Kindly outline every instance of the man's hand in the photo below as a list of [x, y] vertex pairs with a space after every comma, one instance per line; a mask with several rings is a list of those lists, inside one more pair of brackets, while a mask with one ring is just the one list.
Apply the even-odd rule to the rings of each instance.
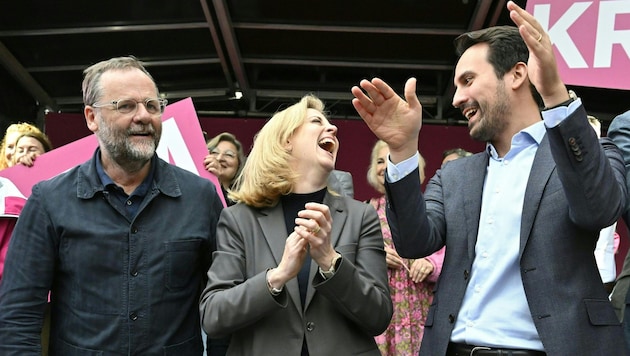
[[351, 90], [355, 97], [352, 101], [354, 107], [373, 133], [388, 144], [390, 151], [390, 157], [393, 163], [397, 163], [414, 155], [418, 148], [418, 136], [422, 123], [422, 107], [415, 93], [416, 87], [416, 78], [411, 78], [406, 82], [404, 92], [405, 96], [404, 100], [387, 84], [379, 78], [375, 78], [370, 81], [366, 80], [360, 81], [360, 87], [354, 86]]

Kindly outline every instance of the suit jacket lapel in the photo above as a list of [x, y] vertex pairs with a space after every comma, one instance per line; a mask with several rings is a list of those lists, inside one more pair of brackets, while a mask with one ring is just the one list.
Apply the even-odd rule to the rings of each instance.
[[[342, 229], [347, 218], [347, 212], [344, 204], [342, 198], [334, 196], [327, 192], [323, 203], [329, 207], [329, 208], [333, 223], [330, 237], [332, 246], [336, 247], [339, 241]], [[317, 262], [311, 260], [311, 265], [309, 277], [309, 286], [307, 291], [304, 311], [308, 307], [314, 295], [315, 291], [311, 284], [317, 272], [319, 274]]]
[[466, 237], [468, 244], [468, 254], [471, 259], [474, 258], [475, 248], [478, 233], [482, 199], [483, 195], [483, 188], [488, 166], [489, 154], [485, 153], [475, 155], [467, 161], [466, 174], [466, 186], [463, 191], [469, 192], [464, 194], [464, 209], [468, 236]]
[[521, 255], [529, 237], [543, 194], [552, 173], [555, 169], [556, 165], [551, 153], [547, 134], [545, 135], [538, 148], [534, 159], [528, 180], [524, 198], [521, 222], [519, 255]]
[[[265, 239], [277, 266], [281, 262], [284, 250], [287, 234], [281, 201], [276, 206], [267, 208], [261, 210], [261, 214], [258, 219]], [[296, 278], [292, 278], [285, 286], [289, 295], [297, 309], [302, 313], [302, 307], [299, 292], [299, 286]]]

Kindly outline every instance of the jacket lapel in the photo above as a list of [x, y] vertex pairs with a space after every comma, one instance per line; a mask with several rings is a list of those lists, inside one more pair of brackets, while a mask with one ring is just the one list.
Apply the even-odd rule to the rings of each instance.
[[[337, 196], [334, 196], [327, 192], [323, 203], [329, 207], [330, 213], [333, 221], [330, 238], [333, 248], [336, 248], [340, 238], [342, 230], [345, 224], [347, 217], [347, 210], [342, 198]], [[311, 260], [311, 264], [309, 278], [309, 286], [307, 291], [304, 311], [308, 307], [314, 295], [315, 290], [312, 286], [312, 282], [318, 272], [319, 274], [317, 262]]]
[[[261, 210], [261, 214], [258, 219], [262, 230], [263, 235], [268, 245], [277, 266], [281, 262], [284, 250], [287, 234], [281, 201], [273, 207], [266, 208]], [[296, 277], [287, 282], [285, 287], [289, 296], [300, 313], [302, 313], [302, 307], [299, 292], [299, 287]]]
[[529, 237], [543, 194], [552, 173], [556, 166], [552, 156], [547, 134], [545, 135], [538, 148], [531, 169], [525, 193], [522, 213], [520, 239], [519, 255], [521, 255]]
[[464, 195], [464, 208], [467, 230], [468, 254], [471, 259], [474, 258], [476, 241], [478, 233], [482, 199], [483, 195], [483, 188], [487, 172], [489, 155], [485, 152], [474, 156], [466, 161], [468, 165], [465, 171], [467, 172], [466, 183], [466, 188], [463, 190], [469, 193]]

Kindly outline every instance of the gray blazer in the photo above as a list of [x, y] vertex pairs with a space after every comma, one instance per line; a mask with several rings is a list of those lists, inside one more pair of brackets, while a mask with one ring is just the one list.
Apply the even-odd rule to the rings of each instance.
[[339, 194], [343, 196], [347, 196], [353, 198], [354, 196], [353, 179], [351, 173], [349, 172], [337, 170], [333, 170], [330, 174], [328, 180], [328, 187]]
[[333, 222], [331, 240], [334, 247], [343, 257], [335, 276], [325, 281], [318, 272], [317, 264], [312, 261], [305, 306], [301, 304], [297, 279], [289, 281], [279, 296], [274, 298], [268, 290], [265, 271], [280, 264], [287, 234], [281, 202], [276, 207], [257, 209], [241, 204], [225, 209], [220, 218], [217, 230], [217, 251], [213, 257], [213, 263], [208, 273], [209, 281], [202, 295], [200, 307], [203, 327], [212, 338], [232, 334], [228, 355], [299, 355], [305, 337], [311, 356], [348, 355], [380, 355], [374, 337], [387, 329], [393, 310], [388, 283], [386, 263], [380, 224], [374, 207], [346, 197], [337, 197], [327, 193], [323, 202], [330, 207]]
[[[627, 355], [622, 330], [603, 287], [593, 255], [599, 230], [614, 223], [620, 215], [626, 201], [625, 171], [620, 151], [606, 138], [601, 145], [587, 120], [585, 110], [581, 107], [556, 127], [548, 130], [537, 151], [529, 177], [522, 212], [520, 250], [521, 277], [533, 321], [548, 355]], [[486, 151], [472, 156], [450, 162], [431, 179], [423, 196], [417, 174], [412, 173], [402, 180], [386, 186], [389, 199], [388, 217], [397, 250], [401, 256], [411, 258], [429, 255], [443, 246], [447, 246], [443, 267], [426, 323], [420, 355], [444, 355], [465, 294], [473, 261], [481, 208], [482, 191], [489, 158]]]

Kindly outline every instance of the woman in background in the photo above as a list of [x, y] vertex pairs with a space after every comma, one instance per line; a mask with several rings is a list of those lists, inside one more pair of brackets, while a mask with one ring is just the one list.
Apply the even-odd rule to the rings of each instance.
[[[384, 182], [389, 149], [384, 141], [378, 140], [372, 149], [370, 166], [367, 176], [368, 181], [382, 196], [378, 198], [373, 198], [368, 202], [376, 208], [380, 221], [385, 247], [390, 290], [394, 309], [394, 313], [390, 324], [386, 331], [375, 338], [383, 356], [418, 356], [428, 310], [432, 300], [432, 291], [441, 271], [444, 254], [444, 248], [427, 257], [413, 260], [403, 259], [398, 254], [393, 243], [389, 226], [386, 216], [386, 200]], [[424, 159], [420, 155], [420, 181], [424, 182]]]
[[228, 198], [228, 190], [231, 189], [236, 178], [243, 168], [246, 158], [241, 144], [232, 133], [224, 132], [212, 138], [207, 143], [209, 153], [204, 159], [204, 165], [207, 171], [217, 176], [227, 205], [229, 206], [235, 203]]
[[14, 152], [11, 159], [13, 165], [21, 164], [30, 167], [34, 164], [36, 157], [37, 157], [51, 150], [52, 146], [47, 136], [39, 130], [35, 131], [32, 131], [21, 134], [16, 140]]
[[13, 165], [12, 159], [15, 148], [16, 141], [19, 136], [24, 133], [29, 132], [41, 132], [37, 127], [27, 123], [16, 123], [10, 125], [6, 130], [1, 144], [0, 145], [0, 170], [10, 167]]

